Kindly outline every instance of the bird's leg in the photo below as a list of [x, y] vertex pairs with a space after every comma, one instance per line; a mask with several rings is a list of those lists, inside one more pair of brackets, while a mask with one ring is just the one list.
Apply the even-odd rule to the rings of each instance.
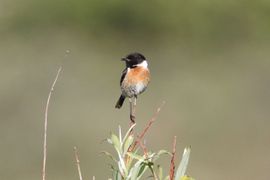
[[137, 95], [135, 95], [134, 98], [134, 105], [136, 108], [136, 105]]
[[134, 98], [132, 112], [132, 117], [133, 121], [131, 122], [135, 123], [135, 117], [136, 107], [137, 95], [135, 95]]
[[130, 119], [132, 124], [136, 123], [135, 122], [135, 113], [136, 101], [135, 99], [133, 104], [132, 98], [129, 98], [130, 106]]

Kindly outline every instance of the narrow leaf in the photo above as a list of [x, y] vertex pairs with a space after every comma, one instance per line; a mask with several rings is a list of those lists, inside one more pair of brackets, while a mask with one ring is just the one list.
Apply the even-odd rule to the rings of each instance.
[[125, 142], [127, 138], [130, 134], [130, 133], [132, 130], [136, 125], [137, 124], [133, 124], [129, 129], [125, 135], [123, 139], [123, 142]]
[[134, 164], [134, 165], [131, 172], [130, 171], [131, 175], [130, 173], [131, 180], [138, 180], [139, 178], [138, 177], [138, 173], [140, 169], [140, 168], [143, 164], [143, 159], [138, 161]]
[[159, 165], [157, 166], [158, 170], [158, 174], [159, 180], [162, 180], [163, 178], [163, 168]]
[[119, 171], [115, 171], [115, 178], [113, 179], [117, 180], [121, 180], [122, 179], [121, 175]]
[[124, 143], [123, 157], [124, 155], [125, 157], [125, 155], [127, 152], [129, 148], [133, 142], [134, 138], [131, 134], [129, 137], [128, 135], [128, 137]]
[[164, 180], [169, 180], [170, 178], [169, 174], [168, 176], [165, 177]]
[[113, 144], [112, 140], [108, 138], [109, 139], [106, 139], [109, 144]]
[[122, 139], [122, 132], [120, 124], [119, 126], [119, 139], [120, 145], [121, 147], [123, 142]]
[[[140, 177], [142, 176], [146, 169], [147, 165], [148, 164], [142, 163], [142, 165], [141, 165], [139, 170], [138, 173], [137, 177]], [[138, 178], [138, 179], [139, 179], [140, 178]]]
[[160, 156], [161, 155], [166, 154], [171, 155], [171, 153], [169, 151], [165, 150], [161, 150], [156, 154]]
[[134, 159], [141, 160], [139, 161], [144, 161], [144, 158], [141, 156], [131, 152], [127, 152], [128, 156], [129, 156]]
[[116, 162], [118, 161], [113, 157], [114, 156], [110, 153], [105, 151], [102, 151], [101, 154], [103, 154], [110, 158], [112, 160]]
[[176, 173], [175, 180], [180, 180], [180, 178], [184, 176], [186, 172], [187, 167], [190, 155], [191, 149], [191, 147], [186, 147], [183, 153], [182, 158]]
[[112, 133], [111, 136], [111, 140], [117, 152], [118, 151], [121, 155], [122, 151], [119, 139], [118, 138], [115, 134]]
[[196, 180], [194, 178], [187, 176], [182, 176], [180, 180]]
[[156, 154], [155, 154], [153, 158], [153, 162], [155, 162], [158, 158], [159, 160], [160, 156], [166, 154], [171, 155], [171, 153], [165, 150], [161, 150]]

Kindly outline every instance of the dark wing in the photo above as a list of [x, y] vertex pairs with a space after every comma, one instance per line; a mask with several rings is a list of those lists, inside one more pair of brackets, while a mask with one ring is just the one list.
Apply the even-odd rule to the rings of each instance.
[[127, 68], [125, 68], [122, 73], [122, 75], [120, 81], [120, 87], [127, 73]]

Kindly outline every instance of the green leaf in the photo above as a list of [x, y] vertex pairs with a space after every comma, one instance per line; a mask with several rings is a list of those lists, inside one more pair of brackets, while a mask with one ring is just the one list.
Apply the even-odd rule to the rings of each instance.
[[120, 124], [119, 126], [119, 138], [120, 146], [122, 146], [122, 132]]
[[120, 152], [118, 153], [122, 154], [122, 151], [120, 142], [118, 138], [115, 134], [112, 133], [111, 135], [111, 139], [112, 143], [114, 146], [117, 152]]
[[159, 156], [164, 154], [171, 155], [172, 155], [169, 151], [165, 150], [160, 150], [157, 154], [158, 156], [159, 154]]
[[105, 151], [102, 151], [101, 154], [103, 154], [110, 158], [112, 160], [116, 162], [118, 161], [113, 157], [114, 156], [110, 153]]
[[125, 155], [127, 152], [129, 148], [133, 142], [134, 138], [131, 134], [129, 137], [128, 135], [128, 137], [124, 143], [123, 157], [124, 155], [125, 157]]
[[175, 180], [176, 178], [176, 180], [180, 180], [180, 178], [184, 176], [186, 172], [187, 167], [190, 155], [191, 149], [191, 147], [186, 147], [184, 150], [181, 161], [176, 172]]
[[134, 159], [141, 160], [139, 161], [144, 161], [145, 159], [141, 156], [131, 152], [127, 152], [128, 156], [129, 156]]
[[163, 168], [159, 165], [157, 166], [158, 170], [158, 174], [159, 180], [162, 180], [163, 178]]
[[169, 180], [170, 178], [169, 174], [168, 176], [165, 177], [164, 180]]
[[156, 154], [155, 154], [153, 158], [153, 162], [154, 162], [158, 159], [159, 159], [161, 155], [166, 154], [171, 155], [171, 153], [165, 150], [161, 150]]
[[141, 177], [146, 170], [147, 168], [146, 169], [147, 165], [148, 164], [142, 163], [142, 165], [140, 167], [137, 177]]
[[115, 171], [114, 176], [114, 180], [122, 180], [122, 177], [119, 171]]
[[130, 137], [130, 132], [132, 131], [136, 124], [133, 124], [129, 129], [125, 135], [123, 139], [123, 141], [124, 143], [129, 135]]
[[128, 179], [133, 180], [137, 180], [137, 174], [139, 170], [139, 167], [135, 166], [131, 168], [130, 174], [130, 178]]
[[127, 162], [126, 160], [126, 168], [128, 172], [131, 167], [133, 160], [134, 159], [127, 157], [129, 158]]
[[139, 178], [138, 177], [138, 173], [140, 169], [143, 164], [143, 160], [144, 162], [143, 158], [142, 160], [138, 160], [131, 169], [130, 174], [131, 180], [138, 180]]
[[139, 167], [134, 165], [131, 169], [129, 174], [128, 179], [132, 180], [136, 180], [137, 178], [137, 174], [139, 170]]
[[151, 172], [153, 177], [155, 178], [156, 176], [155, 172], [153, 168], [154, 166], [153, 162], [149, 162], [147, 165], [149, 168]]
[[109, 139], [106, 139], [109, 144], [113, 144], [112, 140], [108, 138]]
[[[194, 178], [187, 176], [183, 176], [179, 179], [182, 180], [196, 180]], [[177, 180], [177, 179], [176, 178], [176, 180]]]
[[[130, 159], [126, 162], [126, 167], [128, 171], [131, 167], [132, 163], [134, 159], [135, 158], [133, 158], [128, 155]], [[137, 150], [133, 151], [135, 152], [129, 152], [135, 154], [139, 151]], [[127, 152], [127, 154], [128, 154], [128, 153]], [[134, 166], [134, 165], [133, 164], [133, 166]]]
[[124, 177], [124, 178], [128, 175], [128, 171], [127, 170], [123, 159], [120, 159], [118, 162], [118, 167], [120, 172]]

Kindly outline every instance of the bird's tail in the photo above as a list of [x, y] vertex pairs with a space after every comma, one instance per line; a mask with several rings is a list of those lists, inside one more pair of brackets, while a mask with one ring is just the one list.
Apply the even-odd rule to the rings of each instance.
[[121, 95], [115, 106], [115, 108], [116, 108], [120, 109], [122, 106], [124, 102], [125, 98], [125, 96]]

